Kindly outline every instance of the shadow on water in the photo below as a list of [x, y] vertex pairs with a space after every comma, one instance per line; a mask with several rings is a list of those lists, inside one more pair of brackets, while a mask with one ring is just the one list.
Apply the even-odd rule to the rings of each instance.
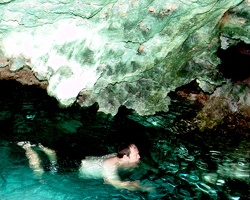
[[[94, 105], [90, 108], [80, 108], [74, 104], [71, 108], [60, 108], [54, 98], [48, 97], [46, 91], [33, 87], [27, 87], [11, 81], [0, 81], [0, 130], [0, 199], [6, 200], [16, 199], [51, 199], [55, 200], [68, 199], [161, 199], [245, 199], [249, 198], [249, 178], [250, 166], [249, 130], [238, 127], [230, 129], [223, 123], [215, 129], [201, 132], [195, 127], [186, 126], [184, 121], [195, 116], [197, 108], [190, 104], [173, 98], [169, 112], [146, 118], [136, 116], [131, 110], [120, 108], [119, 113], [114, 117], [97, 112], [98, 106]], [[120, 143], [130, 141], [136, 143], [139, 148], [141, 157], [141, 164], [134, 170], [121, 173], [121, 177], [125, 180], [140, 180], [142, 184], [150, 185], [155, 188], [152, 192], [134, 192], [116, 189], [109, 185], [103, 184], [103, 180], [99, 179], [87, 180], [79, 177], [78, 168], [81, 160], [86, 156], [97, 156], [115, 152]], [[24, 150], [17, 145], [17, 141], [29, 141], [33, 144], [40, 143], [56, 151], [59, 167], [56, 173], [51, 170], [48, 158], [39, 152], [45, 172], [41, 177], [36, 177], [30, 168]]]

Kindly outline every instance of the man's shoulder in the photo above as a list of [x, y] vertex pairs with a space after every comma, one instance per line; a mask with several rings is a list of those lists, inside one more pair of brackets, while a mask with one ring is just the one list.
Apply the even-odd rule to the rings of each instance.
[[108, 154], [101, 157], [105, 159], [117, 157], [117, 153], [111, 153], [113, 154]]
[[113, 156], [107, 157], [103, 162], [104, 168], [111, 168], [116, 167], [116, 166], [118, 162], [118, 160], [117, 156], [113, 154]]

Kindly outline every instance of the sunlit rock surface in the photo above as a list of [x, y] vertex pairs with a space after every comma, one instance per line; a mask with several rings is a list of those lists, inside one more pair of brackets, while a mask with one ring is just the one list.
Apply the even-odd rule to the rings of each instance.
[[36, 84], [43, 83], [43, 87], [47, 87], [48, 94], [55, 97], [62, 105], [69, 106], [77, 101], [81, 106], [90, 106], [97, 102], [99, 106], [99, 111], [115, 115], [121, 105], [134, 110], [140, 115], [150, 115], [160, 111], [167, 111], [170, 103], [168, 93], [183, 85], [195, 80], [204, 91], [212, 94], [216, 87], [224, 83], [224, 79], [218, 72], [217, 67], [220, 62], [216, 55], [216, 51], [220, 46], [225, 49], [239, 40], [249, 43], [249, 0], [229, 0], [221, 1], [209, 0], [205, 1], [177, 0], [168, 1], [136, 0], [127, 1], [123, 0], [113, 1], [85, 0], [73, 1], [63, 0], [59, 1], [29, 0], [0, 0], [0, 48], [1, 52], [0, 61], [0, 79], [19, 79], [26, 84], [30, 84], [31, 77], [19, 76], [11, 76], [16, 72], [29, 68], [37, 80], [31, 83]]

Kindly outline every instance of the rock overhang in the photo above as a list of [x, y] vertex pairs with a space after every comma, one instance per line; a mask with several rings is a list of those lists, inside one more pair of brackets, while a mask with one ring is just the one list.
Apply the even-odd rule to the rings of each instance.
[[[171, 1], [166, 3], [155, 1], [86, 1], [71, 2], [67, 1], [56, 2], [35, 0], [31, 2], [25, 1], [3, 1], [0, 21], [1, 45], [2, 58], [10, 59], [10, 68], [17, 71], [24, 66], [28, 66], [39, 81], [48, 83], [47, 93], [54, 97], [64, 106], [69, 106], [77, 101], [81, 106], [90, 106], [97, 102], [99, 106], [99, 111], [109, 114], [116, 115], [120, 106], [131, 108], [141, 115], [151, 115], [161, 111], [167, 111], [170, 100], [168, 93], [183, 85], [195, 80], [205, 92], [212, 93], [219, 86], [226, 82], [219, 72], [217, 67], [220, 61], [216, 55], [216, 51], [221, 44], [220, 36], [226, 36], [230, 40], [239, 39], [249, 43], [249, 33], [243, 32], [249, 28], [249, 22], [241, 15], [241, 23], [235, 24], [237, 17], [228, 18], [225, 14], [228, 10], [235, 10], [235, 13], [241, 13], [237, 9], [249, 5], [249, 1], [216, 1], [212, 0], [204, 2], [182, 1]], [[229, 35], [228, 30], [232, 28], [239, 30], [233, 35]]]

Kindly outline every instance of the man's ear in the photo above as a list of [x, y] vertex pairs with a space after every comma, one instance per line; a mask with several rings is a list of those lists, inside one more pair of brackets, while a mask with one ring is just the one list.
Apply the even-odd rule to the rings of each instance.
[[127, 155], [123, 155], [123, 159], [127, 161], [129, 158]]

